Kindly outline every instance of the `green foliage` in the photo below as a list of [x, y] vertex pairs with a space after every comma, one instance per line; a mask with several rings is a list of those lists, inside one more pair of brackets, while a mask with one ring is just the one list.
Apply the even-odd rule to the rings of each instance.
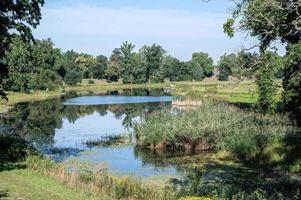
[[98, 79], [102, 79], [105, 78], [105, 72], [108, 66], [108, 60], [106, 56], [100, 55], [96, 57], [96, 62], [95, 64], [90, 66], [89, 69], [89, 74], [91, 74], [92, 78]]
[[200, 81], [204, 79], [206, 73], [205, 73], [203, 68], [199, 63], [194, 60], [190, 61], [186, 63], [187, 68], [190, 70], [190, 73], [189, 73], [191, 77], [190, 80]]
[[236, 9], [234, 9], [232, 14], [232, 18], [228, 20], [226, 24], [224, 25], [225, 31], [229, 36], [233, 36], [235, 20], [240, 19], [240, 30], [245, 31], [249, 31], [251, 35], [259, 39], [262, 50], [266, 49], [270, 44], [272, 42], [280, 38], [284, 42], [293, 43], [297, 43], [301, 39], [300, 32], [298, 28], [300, 25], [300, 16], [299, 12], [301, 8], [301, 3], [298, 1], [291, 1], [271, 0], [249, 0], [245, 1], [241, 1], [236, 4]]
[[78, 57], [78, 53], [77, 53], [72, 50], [69, 50], [64, 53], [62, 53], [62, 64], [58, 72], [62, 78], [64, 78], [66, 74], [67, 71], [72, 70], [80, 70], [76, 63], [76, 58]]
[[177, 79], [176, 72], [178, 71], [176, 70], [180, 68], [181, 63], [178, 59], [173, 57], [169, 55], [165, 57], [164, 58], [163, 63], [163, 67], [164, 73], [163, 71], [164, 77], [164, 78], [168, 78], [172, 81], [176, 81]]
[[88, 80], [88, 84], [94, 84], [96, 82], [94, 80], [90, 79]]
[[[224, 25], [225, 31], [229, 36], [233, 36], [235, 20], [239, 20], [240, 28], [241, 31], [248, 31], [250, 35], [255, 37], [259, 40], [261, 53], [263, 52], [270, 46], [272, 42], [279, 40], [287, 44], [289, 48], [287, 52], [288, 63], [285, 68], [285, 73], [283, 81], [284, 95], [284, 100], [286, 108], [290, 112], [292, 117], [297, 120], [297, 122], [300, 126], [300, 89], [298, 89], [300, 85], [300, 61], [296, 57], [300, 56], [297, 50], [301, 40], [301, 33], [300, 28], [301, 22], [300, 18], [301, 2], [299, 1], [264, 0], [249, 0], [238, 2], [232, 14], [232, 18]], [[294, 52], [292, 45], [296, 45]]]
[[287, 54], [285, 57], [285, 66], [284, 75], [283, 86], [284, 90], [283, 97], [286, 107], [286, 109], [290, 114], [296, 121], [299, 126], [301, 125], [301, 42], [299, 42], [299, 43], [295, 45], [291, 45], [288, 50]]
[[122, 60], [121, 53], [120, 49], [116, 48], [117, 49], [114, 49], [110, 58], [110, 60], [107, 68], [105, 72], [105, 75], [109, 81], [118, 81], [118, 80], [121, 76], [122, 71], [121, 64]]
[[[164, 78], [173, 81], [183, 81], [192, 80], [199, 81], [203, 80], [205, 74], [209, 75], [212, 65], [212, 60], [206, 53], [195, 53], [193, 60], [186, 62], [182, 62], [175, 58], [165, 55], [166, 51], [159, 45], [155, 44], [142, 47], [138, 52], [134, 52], [134, 45], [125, 41], [120, 48], [115, 48], [109, 60], [103, 55], [97, 56], [96, 58], [91, 55], [82, 53], [77, 53], [72, 50], [61, 53], [60, 49], [55, 48], [50, 39], [38, 41], [33, 44], [24, 43], [20, 38], [15, 38], [10, 47], [10, 51], [7, 53], [5, 61], [9, 66], [9, 70], [10, 78], [4, 79], [7, 90], [28, 92], [32, 90], [42, 90], [53, 89], [62, 83], [63, 79], [67, 84], [74, 85], [80, 82], [82, 78], [91, 79], [101, 79], [105, 78], [109, 81], [117, 81], [122, 78], [123, 83], [141, 84], [148, 82], [159, 83], [164, 82]], [[72, 81], [72, 77], [76, 79]]]
[[35, 88], [41, 90], [52, 90], [56, 88], [56, 86], [61, 84], [61, 80], [59, 76], [53, 71], [49, 69], [48, 69], [41, 71], [37, 77], [36, 84]]
[[121, 47], [120, 50], [121, 56], [122, 76], [123, 83], [142, 83], [146, 82], [146, 78], [145, 73], [146, 75], [145, 69], [145, 65], [142, 64], [142, 59], [140, 55], [134, 52], [133, 51], [135, 46], [132, 43], [124, 42]]
[[279, 68], [282, 68], [282, 61], [280, 57], [275, 53], [267, 51], [260, 56], [259, 61], [258, 72], [256, 81], [258, 88], [258, 92], [259, 96], [257, 102], [257, 106], [260, 112], [265, 113], [274, 113], [276, 108], [276, 97], [278, 89], [278, 85], [275, 80], [276, 80], [275, 73]]
[[144, 62], [146, 69], [146, 74], [145, 72], [146, 79], [150, 82], [162, 82], [164, 81], [163, 62], [165, 51], [160, 45], [154, 44], [150, 46], [145, 46], [141, 48], [140, 53]]
[[193, 62], [194, 61], [202, 67], [204, 71], [204, 75], [208, 77], [210, 77], [212, 75], [213, 71], [213, 59], [206, 53], [200, 52], [196, 52], [198, 53], [193, 53], [192, 58]]
[[[93, 56], [86, 54], [81, 54], [76, 58], [75, 62], [76, 64], [79, 68], [82, 73], [84, 78], [93, 78], [95, 70], [97, 63], [97, 62], [93, 57]], [[96, 70], [97, 72], [97, 68]]]
[[81, 72], [75, 70], [71, 70], [69, 71], [68, 71], [64, 79], [65, 83], [69, 85], [76, 85], [77, 83], [81, 83], [81, 82], [83, 78], [83, 76]]
[[31, 31], [31, 28], [36, 28], [41, 18], [41, 8], [44, 4], [44, 0], [31, 0], [13, 1], [5, 0], [0, 2], [0, 11], [1, 15], [0, 22], [0, 47], [1, 45], [0, 52], [0, 97], [6, 97], [4, 90], [3, 80], [8, 78], [8, 67], [4, 60], [5, 56], [5, 52], [8, 51], [13, 39], [16, 35], [20, 35], [23, 41], [29, 43], [33, 38]]
[[57, 72], [59, 70], [61, 63], [61, 54], [59, 49], [53, 48], [53, 43], [49, 40], [36, 41], [36, 43], [31, 45], [25, 43], [18, 37], [14, 38], [9, 50], [6, 55], [6, 61], [8, 68], [8, 78], [4, 80], [7, 90], [29, 92], [27, 91], [39, 89], [42, 90], [50, 89], [54, 89], [56, 85], [61, 84], [61, 80]]
[[222, 81], [228, 81], [229, 76], [232, 75], [232, 69], [237, 63], [237, 58], [236, 54], [228, 54], [230, 55], [225, 54], [220, 58], [219, 65], [219, 72], [218, 79]]

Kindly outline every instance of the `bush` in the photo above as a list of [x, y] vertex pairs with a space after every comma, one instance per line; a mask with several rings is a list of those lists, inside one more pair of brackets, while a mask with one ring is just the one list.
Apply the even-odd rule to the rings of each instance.
[[90, 79], [88, 80], [88, 84], [94, 84], [96, 82], [94, 80]]
[[74, 70], [71, 70], [67, 72], [65, 77], [64, 79], [66, 84], [71, 85], [76, 85], [77, 83], [81, 83], [83, 77], [82, 73]]
[[291, 117], [296, 120], [297, 124], [301, 127], [301, 41], [297, 44], [289, 47], [285, 60], [286, 60], [285, 65], [283, 84], [284, 91], [283, 96], [286, 109], [290, 114]]
[[55, 89], [55, 87], [61, 83], [60, 79], [56, 73], [55, 72], [48, 69], [46, 70], [44, 70], [37, 76], [36, 85], [35, 89], [44, 90], [48, 89], [51, 90]]

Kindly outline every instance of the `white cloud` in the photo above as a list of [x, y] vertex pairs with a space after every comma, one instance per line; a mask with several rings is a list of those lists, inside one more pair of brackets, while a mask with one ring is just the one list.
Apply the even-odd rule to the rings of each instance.
[[64, 50], [73, 49], [78, 51], [90, 53], [95, 55], [102, 53], [108, 56], [115, 47], [120, 46], [121, 42], [127, 40], [133, 42], [139, 47], [144, 44], [159, 43], [173, 55], [185, 60], [189, 59], [194, 51], [206, 51], [216, 59], [225, 52], [231, 50], [238, 49], [240, 45], [240, 39], [229, 40], [222, 31], [222, 25], [229, 16], [225, 13], [199, 13], [177, 10], [149, 10], [134, 8], [121, 8], [117, 9], [82, 6], [77, 7], [61, 8], [54, 9], [46, 8], [43, 11], [43, 17], [41, 24], [35, 32], [35, 37], [42, 38], [48, 37], [52, 38], [56, 45]]

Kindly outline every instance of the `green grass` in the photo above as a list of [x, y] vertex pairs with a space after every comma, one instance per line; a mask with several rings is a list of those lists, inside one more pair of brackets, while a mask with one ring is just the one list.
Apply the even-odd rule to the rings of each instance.
[[68, 163], [72, 165], [67, 165], [63, 163], [54, 163], [53, 161], [36, 156], [29, 156], [26, 161], [27, 169], [33, 170], [41, 173], [46, 176], [49, 176], [71, 188], [86, 191], [94, 195], [98, 199], [112, 200], [119, 199], [144, 200], [172, 200], [176, 198], [174, 193], [170, 190], [152, 185], [149, 185], [138, 179], [126, 176], [113, 176], [109, 174], [107, 170], [98, 165], [92, 169], [86, 167], [91, 165], [87, 163]]
[[17, 170], [6, 171], [0, 172], [0, 196], [2, 192], [3, 199], [11, 200], [12, 199], [45, 200], [62, 200], [71, 199], [76, 200], [91, 199], [95, 199], [88, 193], [78, 189], [72, 189], [68, 187], [51, 177], [45, 176], [40, 173], [39, 172], [27, 169], [21, 169]]

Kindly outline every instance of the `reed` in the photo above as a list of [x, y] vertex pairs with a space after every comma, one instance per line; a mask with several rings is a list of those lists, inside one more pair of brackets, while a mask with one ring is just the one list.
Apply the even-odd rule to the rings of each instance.
[[230, 152], [239, 158], [245, 160], [270, 161], [272, 162], [280, 160], [282, 156], [275, 150], [281, 148], [281, 142], [287, 134], [294, 131], [295, 127], [291, 125], [288, 118], [283, 115], [264, 115], [257, 113], [248, 111], [244, 111], [234, 106], [222, 103], [205, 102], [196, 109], [188, 112], [161, 112], [155, 113], [146, 119], [141, 123], [135, 126], [134, 131], [137, 141], [137, 145], [146, 148], [170, 150], [178, 150], [191, 151], [195, 152], [205, 150], [213, 150], [218, 151], [225, 150]]
[[29, 169], [32, 170], [41, 172], [44, 175], [53, 177], [59, 181], [72, 188], [87, 191], [98, 199], [105, 199], [103, 200], [112, 199], [147, 200], [170, 200], [177, 199], [175, 195], [170, 188], [160, 188], [150, 185], [145, 184], [140, 180], [125, 176], [123, 177], [109, 175], [106, 170], [89, 171], [78, 168], [69, 168], [63, 164], [54, 163], [53, 161], [43, 158], [39, 156], [28, 156], [26, 163]]

